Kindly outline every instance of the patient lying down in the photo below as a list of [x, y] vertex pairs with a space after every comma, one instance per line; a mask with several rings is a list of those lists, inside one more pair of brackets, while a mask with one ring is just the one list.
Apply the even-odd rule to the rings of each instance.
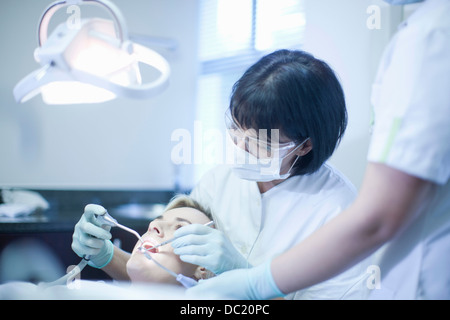
[[[132, 282], [149, 282], [179, 284], [174, 277], [154, 263], [137, 249], [142, 246], [147, 249], [172, 238], [175, 231], [183, 226], [190, 224], [205, 224], [211, 221], [211, 214], [192, 199], [187, 196], [182, 195], [176, 197], [170, 202], [161, 216], [153, 220], [149, 225], [148, 231], [142, 237], [144, 244], [139, 241], [137, 242], [127, 263], [127, 272]], [[203, 267], [184, 262], [174, 253], [171, 245], [167, 244], [149, 252], [150, 256], [162, 265], [177, 274], [182, 274], [195, 280], [210, 278], [213, 274]]]
[[211, 214], [192, 199], [184, 195], [178, 195], [168, 204], [161, 216], [153, 220], [149, 225], [148, 231], [142, 236], [144, 244], [138, 241], [131, 254], [127, 254], [128, 260], [125, 268], [132, 286], [127, 285], [123, 282], [108, 283], [93, 281], [80, 281], [79, 286], [74, 286], [79, 290], [73, 290], [74, 285], [56, 286], [47, 288], [43, 291], [41, 287], [31, 283], [21, 282], [14, 282], [0, 285], [0, 299], [115, 299], [152, 299], [183, 298], [184, 290], [174, 277], [154, 263], [153, 259], [173, 272], [198, 280], [212, 277], [213, 273], [200, 266], [184, 262], [174, 253], [171, 245], [167, 244], [149, 252], [151, 260], [137, 249], [141, 246], [148, 248], [172, 238], [174, 232], [179, 228], [188, 224], [204, 224], [212, 221]]

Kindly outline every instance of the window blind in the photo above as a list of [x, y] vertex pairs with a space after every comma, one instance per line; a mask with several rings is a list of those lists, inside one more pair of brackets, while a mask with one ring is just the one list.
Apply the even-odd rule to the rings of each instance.
[[[200, 65], [197, 86], [197, 102], [196, 119], [202, 124], [203, 129], [214, 128], [224, 131], [224, 113], [228, 105], [232, 86], [246, 70], [250, 66], [263, 56], [278, 49], [300, 49], [304, 41], [304, 33], [306, 21], [304, 0], [200, 0], [199, 23], [199, 41], [198, 56]], [[205, 163], [196, 168], [195, 176], [199, 177], [214, 163]]]

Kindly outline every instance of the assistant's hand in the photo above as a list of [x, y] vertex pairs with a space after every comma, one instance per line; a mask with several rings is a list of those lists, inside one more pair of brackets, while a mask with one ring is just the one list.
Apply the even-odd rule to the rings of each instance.
[[223, 232], [213, 228], [197, 224], [191, 224], [178, 229], [174, 234], [175, 239], [171, 246], [175, 248], [174, 253], [180, 256], [180, 259], [186, 262], [204, 267], [216, 274], [226, 271], [239, 268], [248, 268], [247, 260], [240, 254]]
[[271, 261], [267, 262], [254, 268], [244, 269], [238, 269], [226, 272], [217, 276], [206, 280], [202, 280], [195, 286], [187, 290], [186, 294], [190, 297], [201, 299], [210, 296], [219, 296], [223, 298], [236, 299], [241, 300], [245, 299], [256, 300], [276, 298], [284, 295], [279, 289], [273, 279], [270, 267]]
[[101, 206], [93, 204], [90, 204], [85, 207], [85, 210], [79, 221], [75, 226], [73, 235], [72, 248], [75, 253], [81, 258], [86, 255], [90, 255], [89, 265], [98, 268], [102, 268], [108, 264], [111, 260], [114, 252], [113, 245], [110, 239], [111, 239], [110, 226], [102, 226], [100, 222], [99, 223], [94, 215], [102, 215], [106, 213], [106, 209]]

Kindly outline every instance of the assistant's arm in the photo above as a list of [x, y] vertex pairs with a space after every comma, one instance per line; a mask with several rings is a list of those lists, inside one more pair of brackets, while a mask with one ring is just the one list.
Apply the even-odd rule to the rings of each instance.
[[254, 268], [233, 270], [204, 281], [189, 289], [188, 293], [198, 297], [202, 297], [210, 293], [219, 293], [226, 297], [237, 299], [266, 299], [297, 291], [326, 280], [344, 271], [368, 256], [408, 226], [419, 214], [419, 205], [434, 188], [432, 183], [412, 176], [383, 164], [369, 163], [359, 195], [351, 206], [306, 239], [281, 255]]
[[359, 195], [352, 205], [331, 221], [304, 241], [273, 260], [271, 266], [272, 276], [279, 289], [285, 293], [296, 291], [328, 279], [352, 266], [369, 255], [401, 231], [413, 220], [417, 217], [419, 205], [430, 189], [431, 183], [385, 165], [376, 163], [369, 163]]

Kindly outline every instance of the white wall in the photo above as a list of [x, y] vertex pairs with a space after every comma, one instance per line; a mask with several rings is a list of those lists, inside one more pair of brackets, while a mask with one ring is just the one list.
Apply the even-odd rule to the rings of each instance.
[[[0, 58], [0, 188], [13, 186], [36, 188], [124, 189], [129, 188], [152, 189], [168, 189], [174, 186], [176, 168], [170, 158], [172, 148], [176, 143], [171, 141], [171, 134], [175, 129], [184, 128], [193, 131], [196, 90], [198, 0], [113, 0], [123, 13], [131, 32], [173, 39], [179, 44], [176, 52], [161, 50], [172, 66], [171, 86], [165, 93], [148, 101], [119, 100], [96, 105], [70, 106], [47, 106], [37, 97], [23, 105], [15, 104], [11, 90], [19, 80], [39, 66], [33, 59], [33, 51], [37, 45], [36, 30], [39, 17], [51, 0], [1, 0], [0, 5], [0, 35], [3, 44]], [[356, 186], [360, 185], [366, 164], [366, 155], [369, 142], [370, 100], [371, 83], [382, 51], [401, 19], [401, 8], [388, 6], [381, 0], [307, 0], [306, 7], [307, 28], [305, 50], [326, 61], [334, 68], [341, 80], [345, 91], [349, 116], [349, 124], [345, 137], [331, 161], [348, 176]], [[367, 28], [368, 7], [374, 4], [381, 8], [380, 29]], [[189, 187], [192, 183], [192, 169], [182, 166], [181, 184]], [[64, 12], [58, 12], [59, 19], [64, 19]]]
[[[371, 113], [370, 97], [372, 84], [380, 57], [392, 34], [401, 20], [401, 7], [392, 7], [380, 0], [306, 0], [306, 31], [305, 50], [313, 53], [316, 57], [324, 60], [335, 70], [341, 81], [345, 93], [349, 120], [346, 133], [339, 147], [330, 161], [336, 166], [358, 187], [360, 186], [366, 166], [366, 158], [368, 147], [370, 141], [369, 128]], [[366, 25], [373, 12], [367, 8], [372, 5], [376, 5], [380, 10], [380, 28], [371, 29]]]
[[[41, 14], [51, 0], [2, 0], [0, 4], [0, 36], [2, 43], [0, 58], [0, 187], [18, 187], [62, 189], [125, 189], [129, 188], [152, 189], [171, 189], [174, 184], [174, 167], [169, 157], [173, 144], [170, 139], [172, 131], [178, 128], [191, 128], [194, 117], [195, 89], [197, 34], [197, 0], [113, 0], [125, 17], [130, 32], [172, 39], [179, 43], [176, 51], [159, 50], [168, 60], [172, 68], [171, 87], [159, 96], [147, 101], [139, 101], [120, 99], [102, 104], [75, 106], [47, 106], [37, 97], [22, 105], [16, 104], [12, 94], [13, 87], [22, 78], [39, 67], [33, 58], [33, 52], [37, 44], [37, 24]], [[64, 23], [66, 11], [62, 8], [54, 18]], [[84, 4], [81, 8], [81, 18], [88, 8]], [[189, 172], [183, 179], [189, 183]]]

